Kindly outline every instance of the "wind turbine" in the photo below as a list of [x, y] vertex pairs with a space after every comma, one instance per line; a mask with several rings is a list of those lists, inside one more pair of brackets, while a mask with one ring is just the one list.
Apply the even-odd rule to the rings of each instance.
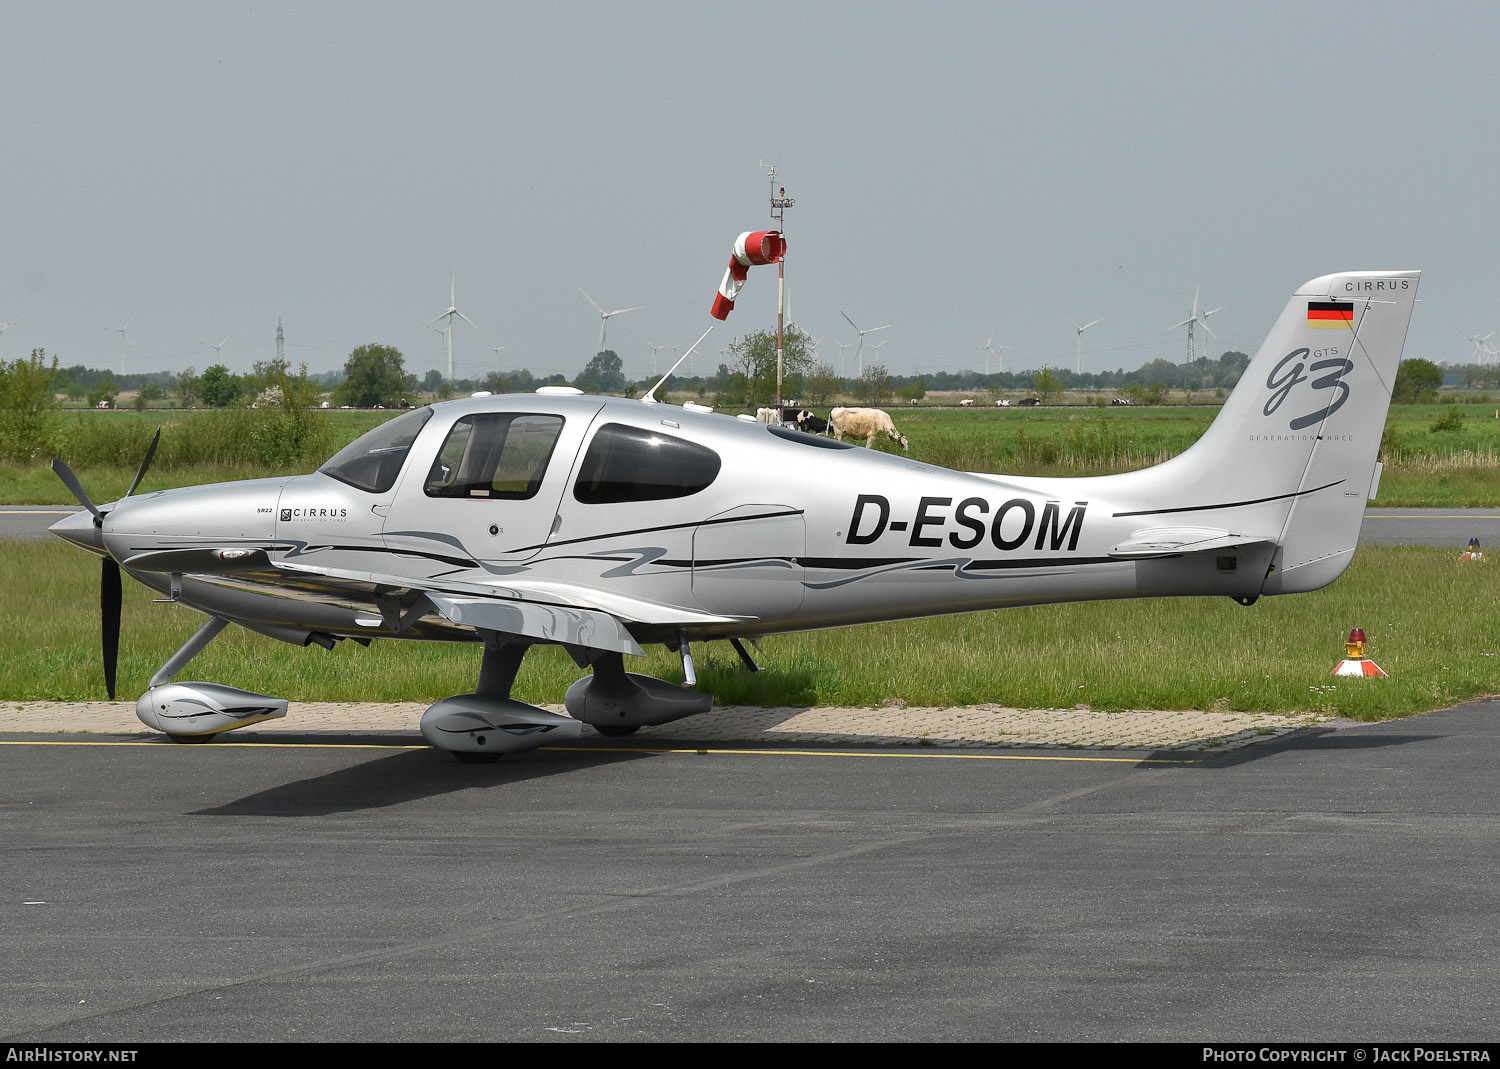
[[844, 353], [851, 343], [844, 343], [834, 338], [835, 342], [839, 347], [839, 364], [838, 373], [840, 378], [844, 378]]
[[1000, 362], [999, 370], [1003, 373], [1003, 359], [1000, 355], [1007, 346], [1002, 345], [998, 350], [994, 349], [991, 344], [993, 340], [994, 334], [993, 332], [983, 347], [975, 347], [987, 352], [986, 371], [986, 375], [990, 375], [989, 358], [994, 357]]
[[221, 359], [222, 348], [225, 346], [232, 335], [227, 335], [219, 343], [215, 344], [203, 342], [203, 343], [214, 350], [216, 354], [216, 359]]
[[1194, 339], [1194, 327], [1199, 326], [1212, 337], [1217, 338], [1205, 322], [1208, 316], [1224, 309], [1222, 307], [1200, 312], [1199, 307], [1199, 287], [1195, 287], [1195, 293], [1193, 301], [1192, 314], [1186, 319], [1167, 329], [1176, 329], [1184, 325], [1188, 326], [1188, 363], [1192, 364], [1195, 358]]
[[[657, 353], [661, 350], [670, 347], [667, 345], [652, 345], [648, 342], [651, 352], [651, 374], [655, 378], [657, 370]], [[726, 350], [720, 349], [722, 355]]]
[[2, 339], [5, 332], [13, 325], [13, 321], [10, 322], [0, 323], [0, 339]]
[[451, 384], [453, 380], [453, 362], [451, 342], [451, 330], [454, 317], [462, 319], [477, 331], [478, 327], [456, 307], [456, 273], [450, 275], [450, 305], [446, 310], [423, 325], [430, 326], [442, 318], [447, 320], [441, 332], [445, 335], [446, 379]]
[[1486, 355], [1493, 355], [1495, 349], [1489, 343], [1489, 339], [1495, 335], [1496, 331], [1492, 331], [1482, 336], [1466, 334], [1473, 347], [1470, 360], [1477, 364], [1481, 364]]
[[862, 377], [862, 348], [863, 338], [866, 334], [890, 328], [890, 324], [865, 330], [863, 330], [857, 326], [851, 318], [841, 310], [840, 314], [854, 327], [859, 334], [859, 340], [856, 353], [857, 361], [857, 375]]
[[121, 334], [122, 338], [122, 347], [121, 374], [125, 375], [125, 363], [129, 348], [127, 331], [129, 326], [134, 322], [134, 315], [123, 327], [117, 328], [102, 328], [108, 330], [112, 330]]
[[610, 317], [636, 310], [640, 310], [643, 306], [638, 306], [606, 312], [580, 287], [580, 291], [601, 316], [601, 327], [597, 344], [595, 354], [604, 351], [604, 344], [607, 322]]
[[494, 374], [498, 377], [500, 373], [499, 353], [508, 349], [508, 346], [492, 346], [495, 361]]
[[1081, 341], [1083, 332], [1102, 321], [1106, 317], [1102, 317], [1082, 326], [1065, 319], [1075, 330], [1077, 334], [1077, 343], [1076, 362], [1075, 373], [1081, 373]]

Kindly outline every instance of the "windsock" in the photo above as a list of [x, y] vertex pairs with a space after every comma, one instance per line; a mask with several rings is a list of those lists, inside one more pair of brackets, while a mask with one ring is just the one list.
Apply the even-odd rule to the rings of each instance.
[[715, 299], [711, 312], [713, 317], [724, 321], [734, 306], [736, 297], [747, 279], [749, 266], [777, 263], [784, 257], [787, 243], [777, 230], [742, 233], [734, 243], [730, 263]]

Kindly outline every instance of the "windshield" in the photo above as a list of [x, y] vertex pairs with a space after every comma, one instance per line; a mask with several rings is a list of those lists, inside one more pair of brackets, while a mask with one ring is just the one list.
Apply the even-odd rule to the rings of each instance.
[[432, 408], [426, 407], [401, 415], [364, 434], [332, 457], [319, 471], [359, 489], [374, 493], [384, 493], [394, 485], [412, 444], [421, 429], [432, 413]]

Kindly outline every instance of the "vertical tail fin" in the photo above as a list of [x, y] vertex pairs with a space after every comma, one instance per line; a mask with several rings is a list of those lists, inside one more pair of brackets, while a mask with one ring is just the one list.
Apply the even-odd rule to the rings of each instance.
[[1340, 575], [1352, 556], [1372, 481], [1390, 398], [1418, 286], [1419, 271], [1343, 272], [1317, 278], [1298, 288], [1211, 427], [1193, 447], [1167, 463], [1138, 473], [1146, 483], [1139, 489], [1153, 499], [1183, 501], [1184, 508], [1150, 511], [1214, 516], [1214, 524], [1239, 533], [1273, 536], [1280, 545], [1263, 593], [1288, 593], [1317, 589]]

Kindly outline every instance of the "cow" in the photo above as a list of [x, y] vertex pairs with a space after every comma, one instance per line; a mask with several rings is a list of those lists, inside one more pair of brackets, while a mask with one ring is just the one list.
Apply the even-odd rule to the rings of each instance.
[[903, 450], [909, 450], [908, 439], [897, 431], [889, 415], [884, 410], [860, 408], [840, 408], [832, 409], [830, 420], [836, 438], [841, 441], [846, 436], [865, 439], [867, 447], [872, 446], [876, 435], [883, 434], [902, 445]]
[[1011, 403], [1008, 399], [1000, 399], [995, 401], [995, 407], [1009, 407]]
[[973, 398], [966, 398], [959, 402], [960, 407], [970, 407], [974, 406], [975, 402]]
[[756, 416], [757, 421], [764, 424], [775, 424], [780, 422], [778, 410], [774, 408], [761, 407], [757, 409]]
[[828, 421], [817, 416], [806, 410], [800, 412], [795, 422], [797, 427], [804, 432], [822, 435], [827, 433], [830, 425]]

